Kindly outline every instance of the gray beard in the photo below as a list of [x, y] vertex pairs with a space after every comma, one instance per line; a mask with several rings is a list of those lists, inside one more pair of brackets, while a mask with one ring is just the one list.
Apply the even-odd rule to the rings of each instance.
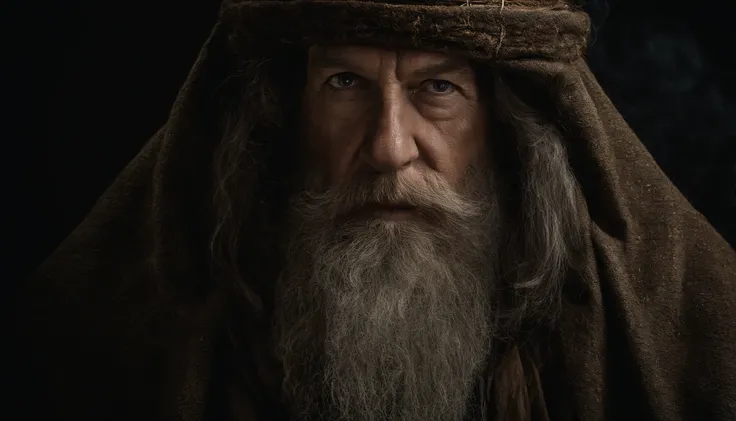
[[343, 205], [363, 202], [369, 197], [398, 195], [400, 183], [395, 180], [319, 194], [305, 193], [295, 198], [295, 233], [289, 244], [288, 263], [277, 285], [275, 324], [277, 352], [284, 367], [283, 391], [299, 419], [322, 418], [359, 421], [457, 421], [463, 418], [473, 386], [490, 350], [490, 341], [494, 331], [491, 309], [495, 254], [491, 239], [497, 213], [485, 176], [469, 176], [462, 193], [457, 193], [440, 180], [425, 180], [431, 194], [415, 189], [409, 196], [434, 208], [434, 214], [420, 220], [394, 221], [372, 218], [338, 220], [336, 216]]

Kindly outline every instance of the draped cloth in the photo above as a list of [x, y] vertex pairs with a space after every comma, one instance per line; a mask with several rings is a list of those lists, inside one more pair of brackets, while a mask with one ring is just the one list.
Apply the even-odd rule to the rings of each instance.
[[[484, 1], [416, 0], [290, 0], [259, 1], [225, 0], [220, 17], [179, 94], [167, 122], [107, 190], [84, 221], [23, 286], [18, 298], [12, 342], [18, 376], [15, 404], [21, 409], [11, 419], [82, 420], [279, 420], [284, 415], [267, 392], [278, 387], [278, 380], [226, 370], [228, 295], [213, 279], [208, 250], [212, 196], [211, 158], [221, 132], [221, 87], [239, 61], [266, 57], [284, 46], [301, 47], [316, 43], [365, 44], [455, 52], [541, 84], [539, 95], [554, 105], [578, 187], [585, 238], [580, 267], [564, 287], [563, 310], [549, 340], [554, 358], [534, 372], [535, 420], [736, 420], [736, 253], [672, 185], [602, 90], [583, 59], [590, 23], [585, 13], [561, 0]], [[244, 337], [245, 345], [263, 338]]]

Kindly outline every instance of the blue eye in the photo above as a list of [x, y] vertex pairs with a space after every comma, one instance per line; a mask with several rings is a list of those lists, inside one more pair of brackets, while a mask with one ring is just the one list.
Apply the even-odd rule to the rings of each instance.
[[451, 82], [444, 80], [430, 80], [425, 82], [425, 89], [431, 93], [438, 94], [446, 94], [454, 92], [455, 86]]
[[332, 76], [328, 79], [327, 84], [336, 89], [342, 89], [349, 88], [355, 86], [358, 82], [358, 76], [354, 74], [348, 72], [344, 72]]

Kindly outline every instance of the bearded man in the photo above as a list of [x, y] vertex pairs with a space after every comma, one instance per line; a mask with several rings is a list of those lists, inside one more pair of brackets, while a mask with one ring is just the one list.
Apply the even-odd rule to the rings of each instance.
[[219, 19], [165, 125], [105, 193], [91, 213], [26, 285], [18, 301], [18, 360], [25, 381], [18, 387], [21, 418], [92, 420], [354, 420], [358, 421], [567, 420], [736, 420], [736, 257], [733, 251], [672, 186], [602, 92], [581, 57], [588, 34], [588, 16], [564, 0], [447, 1], [260, 1], [225, 0]]

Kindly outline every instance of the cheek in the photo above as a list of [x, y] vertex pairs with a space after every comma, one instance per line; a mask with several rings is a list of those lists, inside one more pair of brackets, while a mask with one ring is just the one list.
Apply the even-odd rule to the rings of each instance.
[[449, 182], [454, 183], [460, 182], [470, 168], [485, 164], [486, 151], [486, 128], [485, 122], [480, 115], [469, 112], [466, 117], [450, 119], [433, 124], [431, 129], [434, 133], [429, 138], [426, 149], [430, 166], [444, 176]]
[[328, 186], [338, 184], [347, 178], [356, 159], [366, 132], [367, 123], [364, 114], [345, 106], [339, 107], [334, 104], [322, 104], [318, 102], [306, 111], [305, 139], [309, 153], [308, 158], [308, 168], [311, 173], [319, 176]]
[[468, 155], [467, 159], [472, 166], [487, 164], [488, 158], [487, 152], [489, 135], [488, 133], [487, 122], [483, 114], [482, 121], [469, 133], [468, 146], [469, 157]]

